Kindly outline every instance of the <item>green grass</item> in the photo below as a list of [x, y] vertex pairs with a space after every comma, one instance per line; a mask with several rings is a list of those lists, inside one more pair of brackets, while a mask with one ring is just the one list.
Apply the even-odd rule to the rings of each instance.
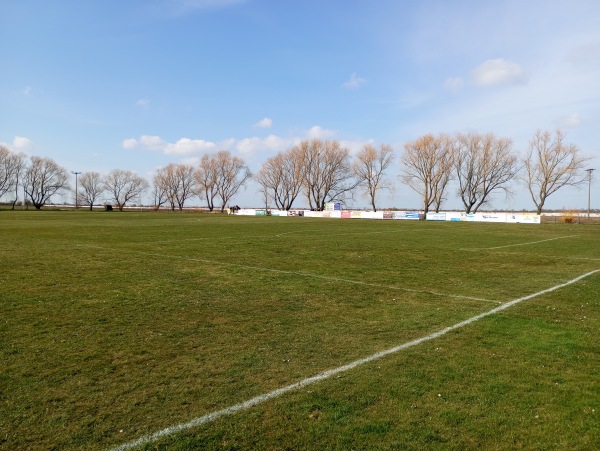
[[[600, 230], [597, 226], [560, 224], [527, 225], [241, 217], [200, 214], [0, 211], [0, 449], [107, 449], [161, 429], [190, 420], [444, 328], [510, 300], [543, 290], [600, 268]], [[600, 352], [600, 272], [569, 286], [537, 297], [438, 338], [240, 412], [146, 445], [147, 449], [594, 449], [600, 447], [600, 391], [598, 383]]]

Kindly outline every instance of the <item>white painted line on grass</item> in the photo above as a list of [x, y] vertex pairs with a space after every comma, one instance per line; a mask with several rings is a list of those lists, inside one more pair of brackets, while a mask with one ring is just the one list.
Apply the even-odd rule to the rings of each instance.
[[[358, 280], [354, 280], [295, 271], [282, 270], [278, 269], [227, 262], [223, 262], [212, 260], [199, 258], [180, 256], [175, 256], [163, 254], [146, 252], [130, 249], [120, 249], [119, 252], [128, 252], [148, 256], [190, 261], [210, 264], [218, 266], [233, 267], [251, 270], [255, 271], [270, 272], [281, 274], [294, 275], [309, 278], [313, 278], [330, 281], [340, 282], [359, 285], [409, 292], [429, 294], [435, 296], [495, 303], [500, 305], [502, 301], [486, 299], [482, 298], [438, 292], [425, 289], [416, 289], [365, 282]], [[97, 249], [108, 250], [108, 248], [96, 245], [83, 244], [78, 244], [77, 246]]]
[[568, 236], [564, 236], [547, 239], [534, 241], [530, 242], [520, 243], [507, 245], [491, 247], [483, 248], [463, 248], [459, 250], [465, 251], [469, 251], [492, 250], [505, 248], [530, 245], [544, 242], [576, 237], [580, 235], [570, 235]]
[[494, 314], [527, 300], [559, 289], [575, 283], [587, 277], [600, 271], [600, 269], [596, 269], [564, 283], [552, 287], [505, 303], [492, 309], [423, 337], [410, 341], [336, 368], [325, 371], [313, 376], [231, 406], [202, 416], [185, 423], [181, 423], [141, 437], [113, 448], [112, 451], [123, 451], [148, 444], [181, 431], [187, 430], [213, 421], [219, 418], [237, 413], [278, 397], [289, 392], [297, 390], [373, 361], [442, 336], [453, 330], [466, 326], [483, 318]]

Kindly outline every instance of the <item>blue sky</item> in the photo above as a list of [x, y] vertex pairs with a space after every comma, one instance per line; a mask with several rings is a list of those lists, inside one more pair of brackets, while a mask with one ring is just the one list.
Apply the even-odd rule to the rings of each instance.
[[[267, 158], [303, 139], [314, 137], [338, 140], [355, 152], [366, 142], [391, 144], [399, 155], [404, 143], [427, 133], [491, 132], [514, 139], [514, 150], [524, 154], [535, 129], [560, 129], [593, 160], [589, 167], [599, 167], [592, 188], [592, 208], [600, 208], [600, 26], [600, 3], [596, 0], [463, 1], [255, 0], [5, 0], [0, 3], [0, 100], [0, 143], [28, 154], [51, 157], [70, 171], [130, 169], [150, 180], [155, 169], [172, 162], [195, 163], [204, 153], [227, 149], [244, 158], [254, 172]], [[583, 208], [587, 206], [587, 185], [581, 190], [567, 188], [548, 198], [547, 208]], [[395, 193], [381, 195], [380, 206], [418, 208], [421, 200], [407, 186], [397, 182]], [[523, 185], [514, 185], [515, 197], [495, 196], [493, 208], [534, 208]], [[253, 183], [233, 201], [243, 206], [259, 206], [262, 200]], [[451, 190], [446, 207], [460, 208], [461, 204]], [[400, 171], [398, 159], [388, 176], [395, 182]], [[364, 199], [356, 198], [355, 206], [367, 205]]]

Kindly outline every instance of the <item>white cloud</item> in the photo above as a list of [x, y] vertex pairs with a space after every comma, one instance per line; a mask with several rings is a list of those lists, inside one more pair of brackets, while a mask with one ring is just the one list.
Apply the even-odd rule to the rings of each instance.
[[272, 119], [267, 117], [266, 117], [262, 119], [255, 124], [254, 125], [255, 128], [271, 128], [272, 126]]
[[[273, 134], [263, 137], [249, 137], [240, 139], [230, 138], [217, 142], [201, 139], [181, 138], [173, 143], [168, 142], [156, 135], [142, 135], [138, 139], [130, 138], [123, 140], [121, 144], [124, 149], [142, 148], [147, 150], [158, 151], [166, 155], [172, 155], [184, 157], [191, 160], [196, 156], [221, 150], [226, 150], [238, 152], [242, 154], [249, 155], [265, 152], [276, 152], [288, 150], [303, 139], [330, 139], [337, 133], [332, 130], [327, 130], [320, 126], [313, 126], [301, 136], [294, 136], [286, 138]], [[351, 143], [350, 147], [354, 148], [359, 144]]]
[[476, 84], [481, 86], [488, 87], [515, 84], [523, 84], [526, 80], [526, 76], [521, 66], [518, 64], [508, 60], [502, 59], [494, 59], [492, 60], [487, 60], [475, 69], [472, 73]]
[[150, 100], [146, 99], [140, 99], [135, 102], [135, 105], [139, 106], [145, 109], [149, 109], [150, 105]]
[[328, 130], [323, 128], [322, 127], [317, 125], [310, 128], [306, 136], [310, 139], [327, 139], [332, 137], [335, 136], [336, 132], [332, 130]]
[[138, 143], [136, 139], [130, 138], [131, 139], [126, 139], [122, 141], [122, 147], [125, 149], [132, 149], [136, 147], [137, 147]]
[[22, 93], [27, 96], [31, 95], [33, 89], [30, 85], [26, 86], [22, 89]]
[[373, 139], [369, 139], [367, 140], [341, 140], [340, 143], [341, 146], [349, 149], [349, 150], [352, 155], [356, 155], [365, 145], [369, 144], [374, 145], [376, 141]]
[[160, 138], [159, 136], [147, 135], [142, 135], [139, 140], [140, 144], [152, 150], [159, 150], [163, 151], [167, 148], [168, 143]]
[[12, 143], [12, 147], [16, 150], [24, 150], [29, 148], [33, 146], [33, 142], [29, 139], [25, 137], [19, 136], [15, 136]]
[[0, 146], [6, 147], [13, 151], [24, 151], [29, 148], [33, 147], [33, 142], [29, 139], [25, 137], [19, 136], [15, 136], [11, 143], [4, 142], [0, 142]]
[[260, 151], [282, 151], [294, 145], [294, 140], [285, 139], [273, 134], [272, 134], [265, 138], [253, 137], [240, 140], [235, 147], [240, 153], [248, 154]]
[[225, 140], [224, 140], [219, 143], [219, 147], [222, 149], [231, 149], [234, 147], [237, 142], [238, 141], [234, 138], [229, 138]]
[[360, 88], [363, 85], [367, 82], [367, 80], [357, 75], [357, 73], [352, 73], [350, 79], [342, 84], [342, 87], [346, 89], [353, 90]]
[[165, 145], [163, 152], [168, 155], [187, 155], [203, 153], [217, 150], [217, 144], [213, 142], [199, 139], [194, 140], [187, 138], [181, 138], [175, 143], [170, 143]]
[[454, 92], [460, 91], [463, 88], [464, 84], [464, 79], [461, 77], [455, 77], [453, 78], [449, 78], [444, 82], [443, 86], [446, 90]]

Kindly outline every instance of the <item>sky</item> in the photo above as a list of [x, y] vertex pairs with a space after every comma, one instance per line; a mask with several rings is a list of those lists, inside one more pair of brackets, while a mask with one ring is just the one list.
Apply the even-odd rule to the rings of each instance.
[[[596, 0], [376, 0], [3, 0], [0, 4], [0, 143], [18, 152], [51, 158], [69, 171], [106, 173], [114, 169], [129, 169], [151, 181], [154, 171], [171, 163], [197, 163], [202, 155], [225, 149], [244, 159], [254, 173], [266, 159], [306, 138], [336, 139], [354, 154], [365, 144], [391, 144], [398, 156], [387, 177], [396, 185], [393, 192], [379, 194], [378, 207], [420, 208], [420, 197], [398, 179], [401, 172], [399, 158], [404, 144], [428, 133], [489, 132], [512, 139], [514, 152], [524, 155], [534, 131], [559, 129], [591, 159], [589, 168], [599, 168], [591, 185], [591, 208], [600, 208], [600, 3]], [[579, 189], [565, 188], [548, 198], [547, 209], [587, 209], [588, 184]], [[535, 209], [524, 184], [512, 184], [513, 196], [494, 195], [490, 209]], [[231, 201], [243, 207], [261, 206], [262, 198], [254, 181]], [[451, 185], [444, 207], [460, 209], [462, 205]], [[349, 206], [366, 207], [367, 200], [357, 195]]]

